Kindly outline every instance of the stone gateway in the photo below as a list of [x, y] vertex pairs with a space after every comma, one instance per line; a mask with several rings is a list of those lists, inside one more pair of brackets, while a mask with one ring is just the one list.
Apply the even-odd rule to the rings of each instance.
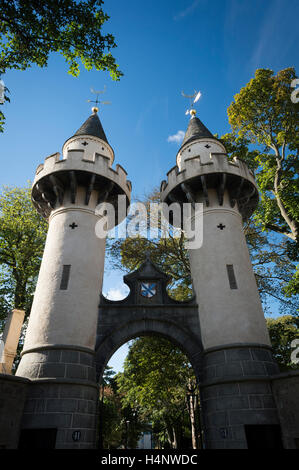
[[[113, 205], [117, 214], [119, 195], [125, 197], [126, 207], [130, 204], [131, 184], [124, 169], [119, 164], [113, 170], [114, 152], [107, 139], [95, 107], [92, 114], [72, 137], [63, 144], [62, 155], [50, 155], [37, 169], [32, 189], [32, 201], [38, 212], [49, 220], [49, 228], [21, 359], [16, 376], [0, 374], [0, 448], [97, 449], [97, 424], [99, 385], [103, 371], [112, 354], [123, 344], [132, 338], [147, 334], [162, 335], [177, 344], [187, 355], [194, 369], [200, 389], [205, 449], [299, 448], [299, 373], [280, 374], [272, 355], [270, 341], [241, 223], [254, 212], [258, 202], [258, 191], [253, 173], [241, 159], [228, 159], [225, 147], [204, 125], [192, 110], [189, 124], [174, 167], [167, 173], [167, 180], [161, 183], [161, 199], [169, 207], [173, 202], [192, 205], [191, 219], [202, 224], [203, 242], [202, 247], [189, 250], [195, 298], [184, 303], [169, 298], [166, 288], [170, 279], [147, 258], [140, 268], [124, 277], [124, 282], [131, 288], [127, 299], [112, 301], [101, 296], [105, 251], [105, 239], [96, 236], [95, 227], [100, 216], [95, 209], [100, 202], [108, 202]], [[196, 212], [196, 203], [203, 203], [203, 212]]]

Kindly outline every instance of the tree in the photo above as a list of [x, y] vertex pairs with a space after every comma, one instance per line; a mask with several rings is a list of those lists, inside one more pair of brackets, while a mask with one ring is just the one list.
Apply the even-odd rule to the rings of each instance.
[[1, 297], [0, 306], [1, 318], [4, 319], [10, 309], [15, 308], [24, 309], [27, 317], [29, 315], [37, 278], [42, 257], [47, 229], [47, 223], [36, 211], [32, 204], [30, 196], [30, 186], [23, 188], [4, 188], [0, 197], [0, 291]]
[[[138, 201], [143, 203], [147, 210], [147, 219], [142, 224], [145, 232], [145, 236], [129, 237], [125, 239], [107, 239], [107, 253], [113, 267], [119, 269], [130, 271], [137, 269], [145, 259], [145, 253], [149, 252], [152, 261], [160, 267], [164, 272], [170, 276], [172, 280], [169, 286], [170, 293], [178, 300], [183, 300], [190, 297], [192, 292], [190, 266], [188, 253], [184, 246], [184, 232], [177, 233], [178, 237], [162, 223], [156, 212], [152, 213], [150, 219], [150, 207], [152, 203], [160, 203], [160, 193], [158, 189], [154, 188], [151, 193]], [[159, 237], [154, 238], [146, 238], [146, 234], [151, 223], [152, 227], [157, 228]], [[159, 236], [163, 230], [167, 230], [167, 237], [163, 238]]]
[[291, 362], [291, 357], [292, 349], [291, 344], [293, 340], [298, 338], [299, 318], [291, 315], [286, 315], [274, 319], [270, 318], [267, 319], [267, 324], [274, 353], [274, 357], [280, 367], [282, 371], [297, 369], [299, 368], [299, 365]]
[[101, 384], [99, 419], [99, 428], [100, 448], [108, 449], [119, 448], [136, 448], [138, 439], [141, 433], [143, 425], [139, 420], [137, 411], [133, 410], [131, 406], [127, 404], [123, 405], [122, 400], [123, 396], [120, 392], [116, 378], [115, 373], [111, 367], [107, 366], [106, 367]]
[[189, 417], [189, 429], [192, 425], [193, 445], [197, 449], [197, 438], [198, 430], [196, 424], [197, 417], [196, 406], [196, 380], [190, 363], [184, 353], [173, 344], [163, 337], [145, 337], [138, 338], [132, 342], [124, 365], [124, 371], [117, 378], [120, 391], [123, 395], [122, 403], [136, 409], [145, 422], [152, 422], [154, 429], [161, 429], [161, 425], [166, 431], [171, 448], [180, 448], [183, 430], [186, 422], [186, 417]]
[[[78, 76], [80, 72], [80, 61], [87, 70], [94, 69], [98, 70], [109, 71], [113, 80], [118, 80], [122, 74], [111, 53], [111, 49], [115, 48], [116, 44], [112, 34], [102, 34], [102, 28], [109, 18], [102, 8], [103, 0], [48, 0], [44, 1], [36, 0], [2, 0], [0, 15], [0, 75], [11, 69], [24, 70], [33, 64], [43, 67], [47, 66], [49, 56], [51, 52], [58, 52], [62, 54], [69, 67], [68, 73], [74, 76]], [[0, 125], [4, 118], [3, 113], [0, 113]], [[4, 131], [1, 126], [0, 131]]]
[[234, 97], [235, 101], [228, 107], [228, 117], [234, 133], [238, 133], [239, 138], [245, 138], [245, 144], [252, 143], [263, 147], [260, 151], [255, 151], [253, 155], [247, 154], [247, 161], [254, 157], [250, 164], [257, 170], [256, 178], [261, 194], [261, 204], [255, 218], [264, 228], [284, 235], [297, 245], [298, 251], [299, 235], [299, 209], [298, 198], [299, 182], [298, 178], [299, 162], [299, 104], [292, 103], [291, 96], [292, 90], [291, 83], [297, 77], [293, 67], [279, 71], [275, 76], [273, 70], [263, 69], [256, 70], [255, 77]]

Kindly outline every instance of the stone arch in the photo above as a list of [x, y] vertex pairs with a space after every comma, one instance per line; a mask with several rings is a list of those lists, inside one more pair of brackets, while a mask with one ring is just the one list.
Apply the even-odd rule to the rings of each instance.
[[153, 335], [163, 337], [169, 340], [178, 346], [187, 356], [194, 370], [198, 383], [201, 373], [201, 369], [202, 347], [201, 343], [196, 336], [179, 325], [164, 319], [152, 319], [145, 314], [143, 319], [128, 321], [122, 324], [117, 328], [107, 333], [104, 339], [97, 346], [95, 355], [97, 371], [97, 381], [99, 381], [108, 362], [116, 350], [128, 341], [139, 336]]
[[184, 302], [174, 300], [167, 294], [167, 284], [171, 279], [155, 265], [147, 255], [144, 263], [135, 271], [124, 276], [124, 282], [129, 288], [129, 293], [126, 298], [118, 301], [112, 301], [102, 296], [100, 305], [95, 353], [97, 372], [97, 380], [99, 380], [109, 359], [120, 346], [133, 338], [144, 335], [160, 335], [175, 343], [187, 356], [193, 368], [198, 381], [201, 374], [201, 361], [203, 349], [202, 345], [198, 312], [198, 308], [194, 297]]

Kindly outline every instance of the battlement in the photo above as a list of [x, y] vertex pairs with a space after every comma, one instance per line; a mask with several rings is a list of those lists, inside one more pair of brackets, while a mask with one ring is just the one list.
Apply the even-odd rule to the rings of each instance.
[[114, 201], [117, 195], [122, 194], [126, 195], [129, 204], [131, 189], [131, 182], [127, 180], [127, 173], [121, 165], [117, 164], [114, 170], [111, 166], [111, 157], [94, 152], [91, 159], [84, 149], [71, 149], [64, 152], [63, 157], [59, 152], [46, 157], [45, 161], [37, 167], [32, 189], [32, 200], [37, 209], [43, 216], [48, 217], [52, 209], [64, 201], [67, 193], [72, 205], [76, 202], [77, 187], [85, 187], [86, 193], [85, 204], [88, 205], [91, 193], [94, 190], [98, 192], [98, 202], [103, 200], [108, 201], [112, 197]]
[[109, 179], [122, 186], [127, 186], [130, 191], [131, 189], [131, 182], [127, 180], [127, 173], [121, 165], [117, 164], [114, 170], [110, 165], [110, 157], [95, 153], [93, 159], [85, 159], [85, 151], [76, 149], [77, 150], [70, 150], [66, 153], [66, 157], [61, 158], [61, 154], [58, 152], [45, 158], [45, 162], [37, 167], [34, 183], [44, 177], [51, 174], [63, 171], [84, 171], [96, 174]]
[[[228, 189], [232, 207], [237, 201], [240, 211], [245, 219], [253, 212], [258, 200], [258, 191], [253, 172], [244, 161], [235, 157], [231, 160], [228, 159], [227, 154], [218, 152], [212, 152], [208, 161], [206, 158], [202, 160], [200, 155], [193, 156], [184, 160], [184, 167], [181, 171], [177, 165], [170, 170], [167, 174], [167, 181], [162, 181], [160, 189], [162, 200], [168, 203], [176, 201], [181, 203], [190, 201], [190, 196], [202, 191], [207, 205], [209, 204], [208, 189], [216, 189], [219, 196], [219, 203], [222, 205], [224, 191]], [[189, 192], [187, 196], [185, 187], [189, 187]]]

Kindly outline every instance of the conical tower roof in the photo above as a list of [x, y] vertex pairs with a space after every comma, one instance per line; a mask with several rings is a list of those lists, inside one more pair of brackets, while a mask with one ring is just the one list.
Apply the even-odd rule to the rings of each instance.
[[198, 139], [211, 138], [216, 139], [213, 135], [207, 128], [200, 120], [200, 119], [193, 115], [189, 122], [189, 124], [182, 143], [181, 147], [182, 147], [188, 143]]
[[108, 143], [108, 141], [97, 113], [95, 111], [82, 125], [73, 136], [87, 135], [94, 136], [99, 138], [107, 143]]

